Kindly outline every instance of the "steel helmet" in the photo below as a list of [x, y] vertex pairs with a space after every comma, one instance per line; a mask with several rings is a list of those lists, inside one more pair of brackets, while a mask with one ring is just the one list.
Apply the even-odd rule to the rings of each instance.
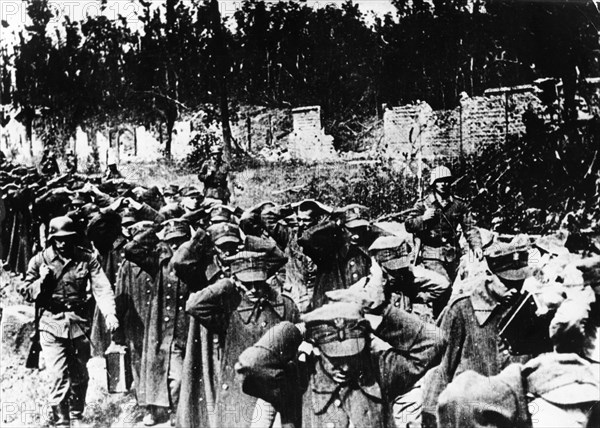
[[48, 238], [49, 240], [58, 237], [72, 236], [76, 234], [75, 225], [72, 219], [66, 216], [59, 216], [61, 217], [56, 217], [50, 220], [49, 225], [49, 231]]
[[437, 166], [431, 171], [430, 180], [430, 185], [433, 185], [436, 181], [446, 179], [451, 179], [452, 177], [451, 171], [447, 167], [443, 166]]
[[212, 155], [217, 154], [221, 154], [223, 151], [222, 147], [218, 145], [215, 145], [210, 148], [210, 154]]

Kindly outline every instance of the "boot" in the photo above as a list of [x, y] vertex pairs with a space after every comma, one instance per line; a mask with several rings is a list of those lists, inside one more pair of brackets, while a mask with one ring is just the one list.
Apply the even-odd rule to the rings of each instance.
[[143, 424], [146, 426], [153, 426], [157, 424], [156, 412], [153, 406], [147, 406], [145, 415], [143, 419]]
[[83, 418], [84, 409], [85, 405], [85, 399], [87, 388], [87, 384], [83, 385], [71, 386], [71, 393], [69, 397], [70, 409], [70, 417], [72, 427], [74, 421], [81, 421]]
[[70, 423], [69, 408], [68, 402], [64, 402], [57, 406], [52, 406], [53, 422], [55, 427], [70, 427]]

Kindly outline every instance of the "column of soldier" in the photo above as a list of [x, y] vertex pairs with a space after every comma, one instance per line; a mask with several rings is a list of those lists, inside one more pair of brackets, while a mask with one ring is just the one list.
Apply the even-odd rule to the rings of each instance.
[[39, 250], [28, 263], [22, 294], [40, 309], [41, 348], [53, 384], [49, 395], [54, 426], [82, 426], [88, 377], [86, 364], [91, 354], [102, 355], [112, 341], [130, 348], [136, 402], [145, 409], [144, 426], [167, 422], [180, 427], [461, 427], [598, 426], [599, 379], [598, 328], [598, 259], [568, 253], [560, 234], [545, 237], [503, 236], [475, 227], [468, 205], [453, 194], [451, 171], [442, 166], [431, 171], [430, 190], [402, 223], [370, 221], [368, 208], [357, 204], [335, 208], [311, 199], [279, 205], [266, 201], [248, 209], [229, 207], [226, 180], [210, 180], [211, 171], [203, 170], [204, 192], [195, 187], [144, 188], [120, 179], [95, 183], [72, 173], [54, 179], [4, 162], [1, 176], [4, 259], [10, 269], [23, 272], [21, 261], [31, 254], [34, 238], [42, 229]]

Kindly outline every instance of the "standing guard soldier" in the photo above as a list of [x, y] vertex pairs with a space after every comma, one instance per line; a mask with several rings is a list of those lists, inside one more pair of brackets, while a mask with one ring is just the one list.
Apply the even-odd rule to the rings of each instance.
[[77, 172], [77, 158], [75, 154], [72, 150], [68, 150], [65, 157], [66, 169], [66, 173], [69, 174], [76, 174]]
[[53, 150], [49, 148], [45, 148], [43, 152], [42, 158], [40, 162], [40, 170], [42, 174], [47, 176], [51, 176], [59, 174], [59, 169], [55, 154]]
[[[483, 257], [481, 246], [481, 238], [478, 230], [475, 226], [467, 205], [464, 201], [453, 195], [451, 189], [452, 175], [448, 167], [438, 166], [431, 173], [430, 182], [431, 192], [424, 198], [418, 201], [414, 207], [412, 215], [406, 221], [406, 230], [421, 240], [421, 253], [420, 258], [424, 267], [444, 275], [452, 285], [456, 277], [460, 258], [459, 234], [456, 229], [460, 225], [475, 256], [480, 261]], [[446, 295], [439, 299], [434, 310], [435, 315], [439, 314], [447, 303], [452, 291], [449, 288]]]
[[29, 302], [35, 301], [41, 313], [39, 328], [41, 332], [40, 341], [47, 368], [52, 380], [52, 384], [49, 399], [52, 409], [55, 426], [65, 427], [81, 425], [89, 376], [86, 365], [90, 356], [90, 343], [88, 337], [90, 326], [87, 310], [87, 288], [89, 283], [97, 305], [104, 316], [107, 328], [111, 331], [115, 331], [119, 325], [116, 315], [114, 295], [111, 286], [98, 261], [91, 251], [76, 246], [77, 238], [73, 221], [67, 217], [56, 217], [50, 221], [48, 238], [50, 246], [36, 255], [30, 260], [25, 281], [21, 292]]
[[222, 149], [220, 146], [216, 146], [210, 149], [210, 157], [202, 166], [198, 178], [204, 185], [204, 197], [221, 200], [224, 204], [228, 204], [231, 194], [228, 187], [228, 177], [229, 169], [222, 159]]

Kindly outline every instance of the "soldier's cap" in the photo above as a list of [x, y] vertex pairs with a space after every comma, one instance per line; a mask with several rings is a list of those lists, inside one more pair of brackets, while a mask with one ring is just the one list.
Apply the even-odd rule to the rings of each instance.
[[137, 222], [135, 211], [130, 208], [126, 208], [121, 212], [122, 222], [121, 220], [121, 225], [126, 227], [131, 225]]
[[210, 217], [211, 222], [231, 222], [234, 212], [233, 208], [226, 205], [218, 205], [213, 207], [209, 209]]
[[170, 203], [160, 208], [159, 213], [164, 216], [167, 220], [176, 218], [180, 217], [185, 214], [184, 209], [177, 203]]
[[92, 203], [87, 203], [80, 207], [80, 212], [85, 218], [89, 218], [90, 217], [95, 213], [99, 211], [99, 207], [96, 204]]
[[226, 259], [230, 264], [230, 272], [240, 281], [244, 283], [259, 282], [266, 281], [268, 277], [267, 270], [267, 265], [265, 257], [265, 253], [250, 251], [242, 251]]
[[499, 277], [508, 280], [522, 280], [530, 276], [531, 271], [528, 265], [529, 254], [527, 245], [514, 245], [507, 243], [497, 242], [486, 249], [485, 254], [488, 266], [492, 272]]
[[109, 210], [105, 212], [96, 213], [90, 220], [87, 226], [86, 232], [90, 239], [95, 240], [97, 239], [102, 240], [109, 233], [113, 231], [121, 231], [122, 220], [121, 216], [112, 210]]
[[239, 243], [241, 242], [240, 231], [239, 227], [234, 224], [225, 222], [214, 224], [207, 228], [207, 233], [210, 237], [214, 245], [218, 246], [223, 244], [227, 242], [234, 242]]
[[223, 203], [221, 200], [209, 197], [205, 197], [202, 201], [201, 203], [201, 207], [206, 210], [210, 209], [215, 206], [222, 205]]
[[172, 239], [183, 238], [187, 239], [191, 238], [191, 233], [189, 224], [185, 221], [180, 219], [171, 219], [163, 222], [163, 240], [168, 241]]
[[154, 222], [147, 220], [143, 220], [145, 221], [140, 221], [135, 223], [128, 226], [129, 233], [131, 234], [132, 238], [134, 238], [144, 232], [155, 228], [155, 223], [152, 223]]
[[221, 146], [217, 145], [213, 145], [210, 149], [210, 154], [219, 154], [223, 152], [223, 150]]
[[347, 357], [356, 355], [362, 352], [366, 345], [370, 330], [369, 323], [365, 318], [358, 303], [337, 302], [335, 303], [327, 304], [303, 316], [302, 320], [306, 324], [307, 337], [322, 353], [329, 357]]
[[12, 175], [23, 176], [27, 174], [28, 172], [28, 171], [27, 167], [23, 166], [19, 166], [12, 169], [11, 173]]
[[408, 267], [410, 264], [410, 256], [412, 249], [409, 243], [408, 236], [401, 237], [399, 236], [382, 236], [375, 240], [368, 250], [369, 252], [381, 266], [391, 270], [397, 270]]
[[84, 205], [89, 202], [91, 202], [92, 201], [80, 192], [76, 192], [71, 201], [71, 205], [75, 205], [80, 206]]
[[188, 186], [181, 189], [181, 196], [184, 197], [198, 197], [202, 195], [201, 191], [197, 188], [193, 186]]
[[144, 190], [140, 195], [142, 199], [147, 198], [159, 198], [162, 196], [157, 186], [153, 186], [149, 188]]
[[75, 224], [71, 218], [66, 216], [61, 216], [50, 219], [49, 226], [48, 240], [55, 238], [60, 237], [65, 237], [72, 236], [76, 235]]
[[332, 208], [324, 204], [312, 199], [305, 199], [297, 204], [297, 210], [300, 217], [300, 213], [310, 211], [315, 211], [319, 214], [330, 213], [334, 210]]
[[12, 190], [13, 191], [19, 190], [19, 186], [17, 184], [10, 182], [12, 183], [8, 183], [1, 187], [0, 190], [7, 192]]
[[273, 201], [267, 200], [268, 201], [263, 201], [255, 205], [246, 211], [248, 213], [254, 213], [258, 214], [262, 213], [265, 208], [271, 208], [276, 206], [276, 205]]
[[582, 358], [575, 354], [565, 353], [547, 353], [529, 361], [523, 370], [527, 377], [529, 388], [529, 392], [555, 405], [565, 406], [598, 401], [600, 399], [599, 382], [590, 367]]
[[163, 191], [163, 195], [166, 196], [174, 196], [178, 194], [179, 192], [179, 186], [178, 186], [174, 184], [170, 184], [164, 188]]
[[370, 223], [367, 219], [369, 216], [369, 209], [363, 205], [357, 204], [351, 204], [343, 207], [343, 220], [345, 227], [350, 228], [354, 228], [366, 226], [370, 225]]
[[41, 187], [39, 183], [35, 183], [35, 182], [28, 186], [31, 191], [38, 191]]

